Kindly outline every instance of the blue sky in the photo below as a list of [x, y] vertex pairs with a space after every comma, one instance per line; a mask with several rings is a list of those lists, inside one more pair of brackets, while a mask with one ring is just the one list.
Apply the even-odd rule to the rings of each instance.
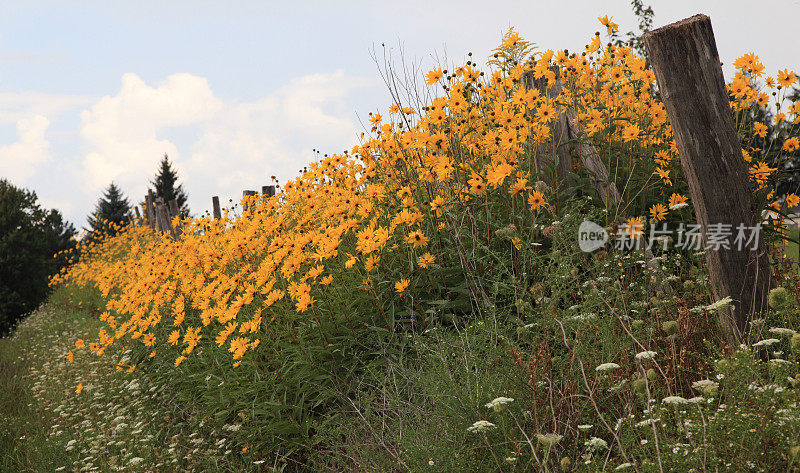
[[[407, 60], [428, 69], [444, 58], [462, 64], [469, 50], [482, 63], [509, 25], [542, 48], [580, 49], [599, 26], [596, 17], [608, 13], [626, 31], [636, 28], [628, 1], [416, 1], [317, 1], [268, 2], [144, 1], [130, 2], [0, 2], [0, 176], [37, 192], [45, 205], [58, 208], [80, 228], [106, 185], [114, 179], [132, 201], [141, 198], [163, 152], [174, 159], [196, 215], [210, 207], [210, 196], [240, 197], [242, 188], [260, 188], [272, 174], [287, 180], [313, 157], [312, 148], [335, 153], [351, 146], [361, 128], [358, 119], [388, 106], [389, 100], [370, 52], [385, 43], [396, 59], [401, 46]], [[701, 12], [710, 15], [727, 76], [731, 73], [730, 63], [743, 52], [756, 51], [770, 74], [786, 67], [800, 72], [800, 59], [795, 22], [800, 14], [800, 0], [718, 1], [653, 0], [657, 27]]]

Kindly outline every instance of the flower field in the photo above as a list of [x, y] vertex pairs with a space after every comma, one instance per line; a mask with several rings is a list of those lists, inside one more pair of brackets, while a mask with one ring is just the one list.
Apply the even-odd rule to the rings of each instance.
[[[385, 113], [371, 113], [369, 131], [353, 149], [320, 157], [273, 196], [248, 196], [216, 220], [207, 215], [173, 221], [184, 230], [177, 240], [143, 225], [127, 225], [118, 235], [87, 245], [52, 282], [58, 294], [19, 330], [43, 330], [54, 311], [84, 310], [80, 328], [48, 335], [45, 367], [36, 368], [31, 391], [52, 424], [46, 439], [64, 447], [64, 455], [49, 460], [57, 471], [665, 471], [787, 471], [800, 465], [800, 409], [796, 387], [800, 382], [799, 262], [791, 259], [784, 214], [799, 211], [798, 189], [776, 187], [781, 168], [799, 156], [800, 102], [789, 94], [798, 79], [787, 68], [769, 76], [755, 54], [742, 55], [728, 90], [756, 203], [765, 213], [764, 229], [777, 283], [770, 295], [770, 311], [754, 321], [741, 347], [727, 346], [718, 330], [716, 313], [729, 303], [712, 298], [702, 251], [655, 246], [648, 257], [643, 251], [606, 248], [590, 254], [577, 248], [578, 227], [588, 219], [609, 230], [625, 227], [634, 235], [647, 225], [693, 223], [694, 212], [665, 109], [645, 57], [607, 40], [617, 25], [603, 16], [603, 33], [591, 34], [583, 51], [541, 51], [510, 29], [485, 68], [473, 61], [427, 72], [425, 92], [407, 96], [394, 92], [395, 103]], [[576, 152], [583, 143], [595, 147], [621, 199], [608, 205]], [[555, 169], [558, 123], [569, 110], [578, 128], [568, 179]]]

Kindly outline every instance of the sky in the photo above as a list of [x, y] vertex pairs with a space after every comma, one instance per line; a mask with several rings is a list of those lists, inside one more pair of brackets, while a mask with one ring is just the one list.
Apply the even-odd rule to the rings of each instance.
[[[610, 14], [623, 32], [637, 29], [628, 0], [495, 1], [380, 0], [208, 1], [166, 0], [45, 2], [0, 0], [0, 177], [36, 192], [43, 206], [57, 209], [80, 230], [106, 187], [115, 181], [132, 204], [141, 201], [162, 157], [167, 152], [177, 169], [195, 216], [209, 210], [212, 197], [240, 199], [243, 189], [260, 189], [274, 174], [283, 183], [316, 157], [314, 149], [333, 154], [353, 147], [370, 112], [383, 112], [392, 101], [379, 71], [385, 57], [422, 73], [438, 65], [464, 64], [468, 53], [482, 65], [510, 26], [541, 49], [580, 50], [600, 27], [596, 17]], [[732, 61], [748, 51], [758, 54], [770, 75], [785, 67], [800, 73], [800, 52], [796, 22], [800, 15], [800, 0], [723, 1], [645, 0], [654, 9], [656, 27], [700, 13], [710, 16], [727, 81], [732, 75]]]

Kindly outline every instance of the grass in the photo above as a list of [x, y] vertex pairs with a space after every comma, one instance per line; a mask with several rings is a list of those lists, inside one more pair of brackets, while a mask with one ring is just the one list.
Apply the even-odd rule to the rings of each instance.
[[63, 357], [65, 352], [58, 353], [53, 346], [54, 338], [65, 336], [80, 336], [96, 325], [96, 320], [88, 317], [85, 310], [77, 309], [54, 311], [55, 301], [51, 301], [21, 323], [10, 338], [0, 339], [0, 471], [54, 471], [71, 463], [69, 454], [64, 451], [63, 445], [52, 442], [50, 433], [52, 426], [58, 422], [55, 417], [46, 413], [45, 403], [55, 402], [66, 397], [65, 388], [48, 392], [39, 400], [34, 394], [41, 385], [42, 375], [50, 381], [65, 382], [63, 378], [50, 376], [42, 371], [59, 357]]
[[789, 237], [792, 241], [788, 242], [786, 253], [789, 260], [800, 261], [800, 248], [797, 243], [800, 236], [800, 228], [794, 227], [789, 230]]
[[[92, 303], [94, 298], [90, 293], [81, 294], [82, 304], [72, 304], [66, 290], [60, 290], [45, 304], [21, 322], [12, 337], [0, 340], [0, 472], [108, 471], [254, 471], [252, 463], [245, 464], [227, 448], [225, 437], [203, 430], [203, 420], [192, 417], [192, 409], [172, 402], [169, 393], [152, 385], [145, 374], [138, 372], [128, 373], [111, 370], [105, 358], [76, 355], [72, 363], [66, 357], [74, 340], [92, 338], [102, 326]], [[124, 359], [126, 350], [120, 349], [105, 355]], [[78, 382], [84, 387], [80, 393], [76, 392]]]

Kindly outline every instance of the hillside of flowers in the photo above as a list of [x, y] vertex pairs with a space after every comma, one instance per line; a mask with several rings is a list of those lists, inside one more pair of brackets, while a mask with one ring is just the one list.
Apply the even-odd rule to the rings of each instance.
[[[100, 327], [92, 336], [69, 340], [68, 362], [103, 359], [111, 376], [136, 376], [138, 390], [165, 393], [189, 420], [226, 438], [226, 454], [257, 471], [787, 471], [800, 461], [800, 408], [797, 393], [800, 348], [797, 262], [788, 257], [790, 232], [785, 217], [800, 210], [797, 189], [775, 187], [776, 178], [799, 155], [800, 102], [790, 94], [798, 79], [788, 68], [769, 75], [754, 53], [741, 56], [728, 90], [755, 196], [761, 210], [777, 282], [765, 318], [754, 321], [746, 344], [727, 347], [717, 329], [715, 311], [729, 302], [712, 300], [701, 252], [656, 245], [651, 254], [609, 247], [590, 254], [577, 248], [577, 227], [587, 218], [611, 230], [625, 228], [635, 237], [651, 224], [693, 223], [694, 216], [668, 119], [646, 60], [631, 49], [604, 40], [617, 26], [604, 16], [604, 34], [591, 35], [583, 51], [541, 51], [510, 29], [485, 66], [468, 59], [462, 66], [433, 68], [424, 78], [430, 100], [420, 104], [400, 97], [386, 112], [370, 114], [369, 129], [353, 149], [320, 157], [272, 197], [253, 195], [226, 209], [221, 220], [205, 216], [172, 221], [184, 229], [178, 240], [142, 225], [128, 225], [117, 235], [85, 246], [72, 265], [51, 280], [71, 303], [91, 306]], [[604, 163], [622, 198], [606, 206], [577, 150], [591, 143]], [[572, 167], [568, 180], [554, 169], [558, 138], [552, 132], [567, 111], [581, 134], [569, 138]], [[77, 376], [67, 386], [74, 397], [93, 395], [88, 380]], [[142, 461], [124, 471], [174, 471]]]

